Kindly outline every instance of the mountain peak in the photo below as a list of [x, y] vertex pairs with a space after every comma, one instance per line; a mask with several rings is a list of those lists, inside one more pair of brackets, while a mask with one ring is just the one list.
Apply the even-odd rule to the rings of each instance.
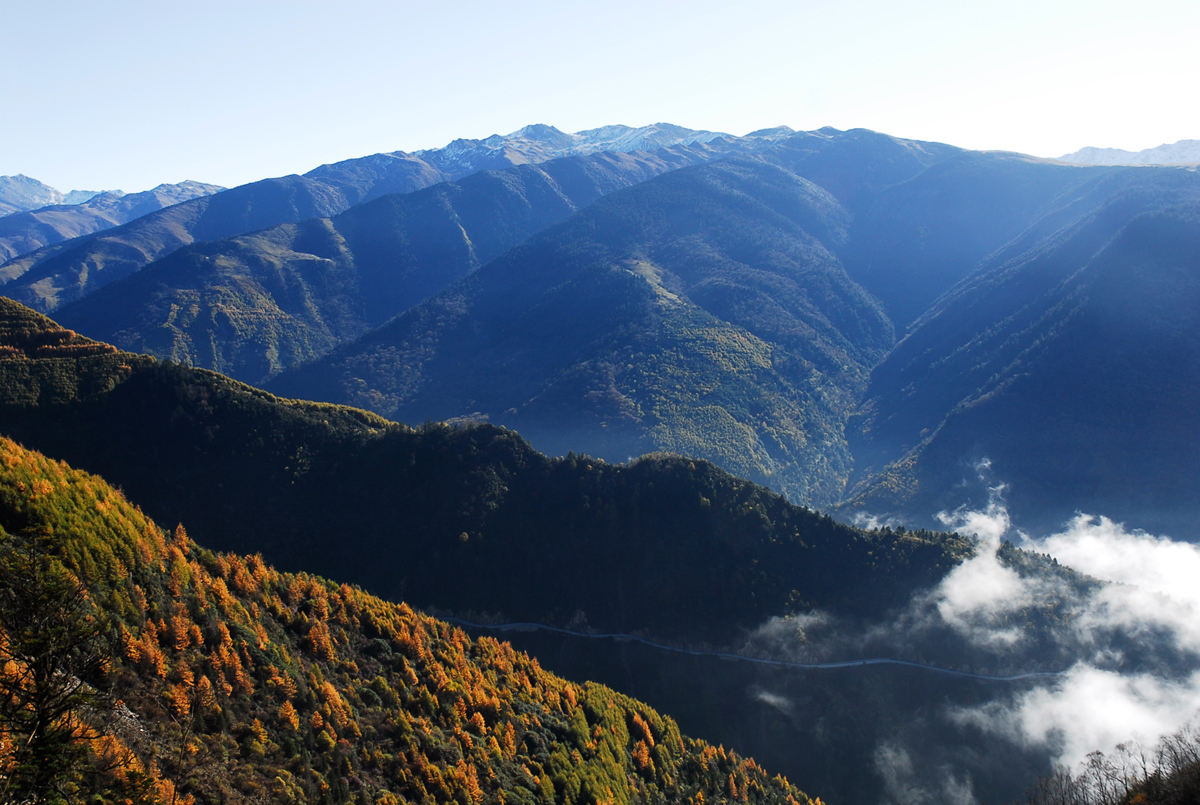
[[789, 136], [796, 133], [794, 129], [786, 125], [782, 125], [774, 127], [766, 128], [756, 130], [744, 135], [749, 138], [761, 138], [770, 139], [778, 137]]
[[528, 125], [508, 135], [508, 139], [525, 139], [543, 143], [560, 148], [569, 148], [574, 144], [575, 140], [573, 136], [565, 133], [553, 126], [541, 123]]
[[60, 191], [24, 174], [18, 174], [14, 176], [0, 176], [0, 216], [31, 210], [46, 206], [62, 203], [64, 196]]

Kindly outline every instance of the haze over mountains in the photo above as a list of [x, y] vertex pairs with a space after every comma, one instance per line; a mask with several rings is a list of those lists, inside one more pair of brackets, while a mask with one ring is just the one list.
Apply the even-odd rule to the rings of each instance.
[[[1097, 302], [1076, 275], [1103, 249], [1125, 267], [1145, 214], [1186, 221], [1198, 194], [1196, 173], [1165, 168], [1072, 167], [1013, 154], [973, 152], [866, 132], [772, 130], [741, 139], [659, 125], [641, 131], [617, 127], [569, 136], [544, 125], [416, 156], [380, 155], [240, 188], [157, 212], [66, 252], [11, 261], [1, 272], [33, 268], [5, 286], [12, 297], [53, 309], [67, 325], [126, 348], [213, 369], [293, 396], [353, 404], [405, 421], [477, 419], [513, 427], [551, 454], [580, 450], [615, 462], [656, 450], [700, 456], [805, 503], [936, 527], [935, 512], [987, 499], [973, 466], [991, 457], [998, 477], [1013, 484], [1013, 511], [1037, 528], [1054, 528], [1082, 504], [1167, 529], [1189, 528], [1196, 470], [1186, 398], [1196, 387], [1188, 371], [1150, 370], [1183, 358], [1147, 327], [1190, 328], [1186, 279], [1153, 281], [1179, 290], [1154, 303], [1144, 274], [1112, 299], [1125, 310], [1138, 371], [1119, 368], [1092, 335], [1069, 347], [1067, 323], [1087, 319], [1055, 312]], [[1079, 368], [1098, 362], [1073, 389], [1123, 389], [1153, 438], [1130, 439], [1104, 425], [1111, 394], [1081, 393], [1069, 401], [1032, 381], [1031, 370], [1052, 359]], [[1087, 438], [1105, 459], [1044, 460], [1048, 421], [1060, 439]], [[486, 163], [510, 167], [383, 198], [396, 183], [409, 188]], [[222, 241], [208, 235], [251, 226], [239, 209], [288, 223]], [[189, 226], [203, 243], [140, 267], [151, 255], [178, 245]], [[968, 411], [1006, 411], [1006, 422], [958, 427]], [[664, 142], [689, 143], [621, 156], [596, 149]], [[303, 219], [304, 211], [333, 209], [369, 198], [339, 214]], [[1145, 256], [1144, 273], [1171, 259], [1164, 252]], [[134, 275], [93, 295], [90, 291], [128, 270]], [[1141, 398], [1162, 399], [1161, 412], [1132, 403]], [[523, 164], [573, 150], [592, 154]], [[312, 189], [340, 187], [334, 203]], [[264, 192], [286, 202], [274, 207], [260, 203]], [[1077, 496], [1057, 494], [1068, 479]]]
[[[998, 239], [986, 247], [996, 250], [912, 323], [908, 334], [876, 369], [850, 435], [860, 474], [893, 464], [854, 498], [855, 504], [875, 513], [898, 508], [913, 522], [931, 523], [933, 513], [967, 503], [983, 507], [988, 494], [971, 467], [988, 458], [995, 468], [991, 481], [1009, 483], [1012, 508], [1030, 528], [1049, 529], [1070, 519], [1074, 506], [1195, 539], [1197, 458], [1193, 399], [1200, 390], [1195, 368], [1198, 208], [1200, 185], [1194, 173], [1170, 169], [1101, 169], [1096, 173], [1043, 166], [1038, 172], [1057, 176], [1057, 186], [1036, 215], [1017, 219], [1020, 235], [1004, 244]], [[939, 242], [953, 244], [955, 233], [945, 232]]]
[[[477, 636], [515, 619], [540, 631], [503, 634], [569, 677], [605, 681], [667, 710], [701, 738], [734, 742], [822, 798], [862, 802], [1014, 800], [1037, 775], [1129, 735], [1132, 714], [1169, 732], [1200, 705], [1195, 595], [1155, 575], [1161, 562], [1200, 573], [1200, 550], [1131, 530], [1140, 527], [1200, 542], [1200, 175], [1178, 166], [1092, 166], [901, 139], [870, 131], [768, 129], [740, 138], [661, 125], [564, 134], [545, 125], [417, 154], [381, 154], [193, 199], [5, 263], [5, 293], [49, 311], [70, 331], [11, 300], [0, 305], [0, 433], [119, 484], [154, 517], [179, 520], [208, 547], [262, 553], [285, 570], [316, 571], [471, 622]], [[1102, 727], [1075, 712], [1101, 687], [1119, 717]]]
[[127, 194], [120, 191], [111, 191], [89, 194], [78, 200], [71, 200], [69, 196], [58, 203], [0, 217], [0, 260], [6, 261], [42, 247], [114, 227], [166, 207], [223, 190], [218, 186], [189, 181], [172, 185], [164, 184], [144, 192]]
[[211, 198], [197, 199], [143, 217], [113, 230], [37, 250], [0, 264], [0, 287], [12, 298], [16, 298], [47, 312], [131, 273], [189, 243], [229, 237], [281, 224], [337, 214], [355, 205], [394, 192], [409, 192], [443, 181], [456, 179], [486, 168], [502, 168], [542, 161], [567, 153], [589, 153], [601, 150], [621, 150], [628, 144], [653, 143], [668, 147], [688, 141], [687, 150], [714, 156], [750, 149], [779, 135], [776, 130], [757, 137], [736, 138], [674, 127], [654, 126], [641, 128], [615, 127], [608, 139], [592, 137], [566, 148], [559, 142], [565, 135], [549, 126], [529, 127], [507, 137], [495, 137], [480, 141], [458, 140], [443, 149], [412, 155], [401, 152], [384, 153], [321, 166], [305, 174], [263, 180], [226, 191]]
[[1083, 148], [1077, 151], [1058, 158], [1062, 161], [1087, 165], [1195, 165], [1200, 163], [1200, 140], [1181, 140], [1171, 144], [1165, 144], [1135, 152], [1126, 151], [1121, 149], [1088, 147]]

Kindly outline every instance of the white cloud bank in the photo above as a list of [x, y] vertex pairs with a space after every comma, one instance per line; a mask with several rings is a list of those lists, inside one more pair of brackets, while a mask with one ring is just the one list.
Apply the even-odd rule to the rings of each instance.
[[[1049, 554], [1065, 565], [1109, 584], [1074, 604], [1074, 616], [1058, 639], [1078, 646], [1078, 661], [1054, 681], [1001, 702], [954, 711], [951, 718], [1024, 745], [1049, 747], [1057, 762], [1077, 766], [1092, 750], [1110, 751], [1118, 744], [1135, 739], [1147, 745], [1195, 720], [1200, 707], [1200, 546], [1128, 529], [1104, 517], [1079, 514], [1061, 532], [1036, 540], [1014, 530], [1002, 500], [1003, 487], [994, 487], [987, 509], [939, 514], [941, 521], [961, 533], [977, 535], [981, 541], [979, 553], [950, 573], [930, 595], [945, 622], [981, 647], [1017, 644], [1021, 633], [996, 625], [1002, 616], [1050, 596], [1063, 596], [1067, 588], [1059, 579], [1023, 578], [1000, 561], [995, 553], [1005, 536], [1027, 551]], [[1163, 662], [1164, 646], [1173, 662]]]

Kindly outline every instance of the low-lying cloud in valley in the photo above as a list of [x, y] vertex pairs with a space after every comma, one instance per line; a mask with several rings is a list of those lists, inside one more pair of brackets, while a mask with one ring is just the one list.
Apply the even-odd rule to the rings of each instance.
[[[1049, 537], [1030, 537], [1013, 524], [1005, 505], [1003, 485], [995, 485], [986, 508], [940, 513], [945, 527], [979, 538], [976, 554], [949, 573], [937, 586], [921, 593], [885, 624], [848, 624], [818, 613], [768, 622], [751, 638], [751, 649], [805, 662], [874, 657], [890, 657], [1000, 677], [1038, 671], [1046, 676], [994, 686], [972, 702], [947, 696], [923, 739], [909, 726], [905, 737], [881, 735], [874, 761], [888, 802], [962, 802], [971, 784], [969, 769], [938, 761], [926, 768], [906, 758], [928, 757], [929, 735], [956, 733], [973, 746], [996, 748], [1001, 741], [1012, 750], [1077, 769], [1095, 749], [1110, 753], [1119, 745], [1133, 742], [1147, 748], [1195, 720], [1200, 708], [1200, 550], [1199, 546], [1135, 530], [1101, 516], [1080, 513]], [[964, 750], [957, 755], [968, 767], [974, 755]]]
[[[1077, 767], [1091, 750], [1112, 751], [1118, 744], [1136, 741], [1148, 746], [1192, 721], [1200, 710], [1200, 586], [1200, 546], [1129, 529], [1102, 516], [1079, 513], [1061, 532], [1037, 539], [1014, 530], [1003, 503], [1003, 487], [995, 487], [987, 510], [942, 514], [943, 522], [963, 533], [976, 533], [981, 539], [979, 554], [949, 574], [938, 588], [940, 613], [952, 624], [986, 611], [992, 621], [1007, 610], [1059, 598], [1071, 616], [1053, 634], [1059, 646], [1075, 656], [1075, 661], [1051, 682], [981, 707], [961, 709], [953, 713], [955, 720], [1011, 741], [1048, 748], [1057, 762]], [[1020, 575], [998, 559], [1000, 540], [1007, 537], [1027, 552], [1041, 554], [1103, 583], [1066, 599], [1069, 586], [1053, 576]], [[984, 631], [965, 632], [984, 643], [1011, 636], [1011, 631]]]

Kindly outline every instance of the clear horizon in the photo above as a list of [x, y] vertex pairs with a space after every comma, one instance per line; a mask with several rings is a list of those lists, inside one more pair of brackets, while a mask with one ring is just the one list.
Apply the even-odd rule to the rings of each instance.
[[20, 68], [0, 89], [10, 123], [0, 133], [0, 175], [26, 174], [62, 191], [116, 189], [132, 192], [187, 179], [231, 186], [373, 153], [441, 147], [455, 138], [481, 138], [541, 122], [570, 132], [619, 123], [636, 126], [659, 122], [737, 134], [784, 124], [798, 130], [866, 128], [908, 138], [1053, 158], [1089, 146], [1135, 151], [1200, 136], [1200, 117], [1187, 99], [1200, 76], [1200, 65], [1189, 54], [1200, 28], [1200, 3], [1151, 2], [1132, 15], [1119, 3], [1017, 1], [1000, 11], [929, 0], [897, 6], [880, 1], [786, 3], [761, 0], [741, 7], [736, 15], [718, 3], [634, 3], [627, 0], [567, 7], [539, 0], [503, 5], [470, 2], [439, 10], [355, 1], [335, 8], [314, 2], [237, 4], [221, 0], [197, 9], [130, 0], [102, 6], [52, 1], [0, 9], [9, 63]]

